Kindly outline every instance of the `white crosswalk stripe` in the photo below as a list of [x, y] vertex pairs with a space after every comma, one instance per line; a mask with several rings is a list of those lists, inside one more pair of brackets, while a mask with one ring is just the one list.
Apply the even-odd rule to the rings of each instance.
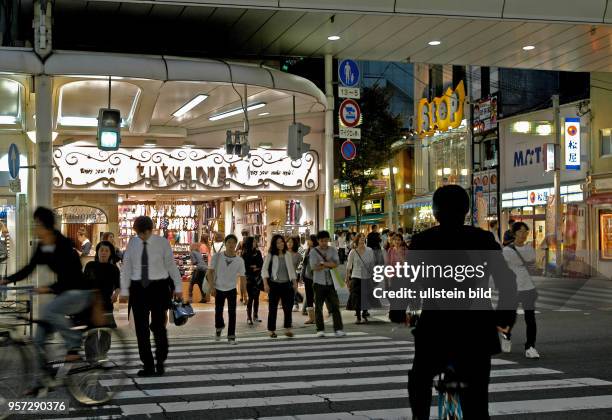
[[[210, 337], [180, 339], [173, 341], [164, 377], [136, 378], [137, 352], [131, 343], [126, 346], [131, 355], [125, 371], [132, 376], [132, 382], [117, 389], [116, 397], [110, 405], [87, 410], [81, 407], [71, 407], [69, 418], [111, 418], [135, 416], [230, 419], [251, 418], [280, 420], [385, 419], [411, 419], [407, 390], [407, 372], [413, 360], [414, 350], [412, 341], [393, 339], [378, 335], [355, 334], [346, 338], [316, 339], [309, 333], [299, 338], [273, 341], [261, 337], [241, 340], [238, 346], [212, 342]], [[492, 359], [490, 394], [490, 411], [493, 416], [509, 414], [518, 418], [536, 413], [575, 412], [577, 419], [581, 410], [612, 409], [612, 382], [590, 377], [572, 377], [558, 370], [537, 366], [537, 362], [524, 363], [507, 360], [502, 357]], [[104, 385], [116, 387], [118, 382], [108, 381]], [[437, 416], [437, 408], [432, 406], [432, 416]], [[290, 416], [278, 416], [289, 411]], [[551, 392], [562, 394], [550, 396]]]

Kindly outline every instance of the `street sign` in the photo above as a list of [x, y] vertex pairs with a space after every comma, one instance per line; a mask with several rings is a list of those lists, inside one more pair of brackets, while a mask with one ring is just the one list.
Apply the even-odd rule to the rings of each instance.
[[361, 116], [361, 112], [360, 108], [358, 104], [355, 100], [351, 99], [345, 99], [341, 104], [339, 110], [339, 114], [341, 121], [343, 125], [350, 128], [355, 127], [359, 124]]
[[338, 86], [338, 96], [341, 98], [360, 99], [360, 89], [358, 88], [354, 88], [342, 86]]
[[349, 59], [345, 59], [340, 62], [338, 66], [338, 74], [341, 84], [347, 87], [354, 87], [358, 85], [360, 80], [360, 73], [359, 68], [356, 62]]
[[11, 192], [16, 193], [20, 193], [21, 191], [21, 183], [19, 178], [17, 178], [15, 179], [9, 180], [9, 188]]
[[344, 159], [347, 160], [351, 160], [355, 158], [356, 156], [356, 147], [354, 143], [350, 140], [345, 140], [347, 141], [344, 141], [341, 147], [341, 153]]
[[357, 139], [357, 140], [361, 139], [361, 129], [359, 128], [353, 128], [339, 126], [339, 137], [343, 139]]
[[19, 174], [20, 164], [20, 157], [18, 148], [16, 144], [12, 143], [9, 148], [8, 155], [8, 159], [9, 173], [12, 179], [17, 178]]

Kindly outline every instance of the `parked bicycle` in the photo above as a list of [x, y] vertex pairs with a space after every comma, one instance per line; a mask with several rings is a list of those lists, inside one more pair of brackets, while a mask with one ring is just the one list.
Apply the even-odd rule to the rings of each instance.
[[[0, 322], [0, 419], [5, 418], [9, 413], [3, 412], [1, 407], [6, 407], [5, 401], [23, 398], [25, 392], [38, 377], [38, 383], [42, 385], [34, 397], [44, 397], [46, 393], [60, 386], [65, 386], [77, 402], [86, 405], [97, 405], [106, 403], [112, 399], [116, 390], [127, 383], [129, 378], [124, 368], [129, 359], [123, 335], [119, 329], [114, 326], [92, 326], [88, 317], [78, 316], [72, 317], [75, 329], [82, 330], [82, 340], [79, 360], [68, 362], [61, 358], [54, 360], [42, 355], [29, 337], [18, 333], [19, 321], [31, 322], [29, 318], [18, 315], [7, 314]], [[33, 287], [0, 287], [11, 294], [33, 293]], [[46, 343], [45, 354], [53, 355], [54, 351], [52, 343]], [[40, 329], [46, 322], [39, 320], [32, 320]], [[44, 362], [40, 364], [41, 356]]]

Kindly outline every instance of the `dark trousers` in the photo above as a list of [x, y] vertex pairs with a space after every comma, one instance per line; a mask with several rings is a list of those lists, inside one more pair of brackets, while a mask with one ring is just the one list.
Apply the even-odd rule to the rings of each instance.
[[223, 314], [226, 299], [227, 300], [228, 306], [228, 326], [227, 337], [235, 337], [236, 317], [237, 288], [227, 291], [222, 291], [217, 289], [215, 297], [215, 329], [223, 329], [225, 325]]
[[167, 320], [167, 312], [171, 298], [169, 285], [166, 279], [162, 280], [151, 281], [147, 288], [144, 289], [140, 281], [132, 281], [130, 287], [130, 302], [131, 310], [133, 314], [140, 358], [146, 370], [154, 368], [154, 361], [151, 348], [150, 335], [152, 331], [155, 342], [155, 358], [158, 364], [163, 364], [167, 358], [169, 345], [168, 342], [166, 326]]
[[367, 315], [367, 311], [369, 306], [367, 301], [368, 296], [365, 292], [368, 285], [367, 282], [369, 280], [363, 280], [359, 278], [351, 278], [350, 293], [350, 301], [352, 304], [355, 311], [356, 316], [361, 320], [362, 313]]
[[[465, 420], [489, 420], [488, 405], [488, 389], [491, 366], [491, 357], [485, 354], [467, 356], [456, 360], [453, 364], [460, 379], [467, 384], [467, 388], [460, 392], [461, 404]], [[419, 348], [419, 338], [415, 338], [415, 353], [412, 368], [408, 373], [408, 391], [413, 420], [430, 420], [430, 408], [432, 400], [432, 394], [433, 378], [445, 369], [446, 365], [444, 355], [429, 348]]]
[[303, 277], [305, 293], [305, 304], [307, 308], [313, 308], [314, 306], [314, 296], [313, 281], [314, 280]]
[[526, 325], [526, 336], [525, 349], [535, 346], [537, 330], [535, 315], [535, 305], [538, 295], [536, 289], [533, 289], [525, 291], [518, 291], [518, 299], [524, 310], [524, 317]]
[[339, 307], [339, 299], [336, 291], [333, 285], [325, 285], [314, 284], [314, 294], [315, 316], [317, 331], [324, 331], [323, 304], [326, 304], [327, 308], [333, 319], [333, 325], [334, 331], [343, 330], [343, 325]]
[[340, 264], [343, 264], [346, 259], [346, 255], [345, 248], [338, 248], [338, 252], [339, 260]]
[[257, 283], [255, 279], [251, 280], [247, 280], [247, 291], [248, 295], [247, 308], [247, 319], [251, 320], [254, 318], [258, 318], [259, 300], [260, 295], [260, 291], [258, 287], [257, 288]]
[[205, 277], [205, 271], [196, 268], [193, 272], [190, 282], [189, 289], [189, 298], [192, 299], [193, 295], [193, 291], [194, 285], [198, 285], [200, 289], [201, 295], [201, 299], [202, 301], [206, 300], [206, 295], [203, 289], [203, 284]]
[[277, 314], [279, 301], [280, 300], [282, 305], [284, 316], [284, 328], [292, 328], [292, 310], [294, 298], [294, 289], [291, 281], [283, 283], [277, 283], [270, 280], [268, 283], [270, 287], [269, 300], [268, 331], [275, 331], [276, 329]]

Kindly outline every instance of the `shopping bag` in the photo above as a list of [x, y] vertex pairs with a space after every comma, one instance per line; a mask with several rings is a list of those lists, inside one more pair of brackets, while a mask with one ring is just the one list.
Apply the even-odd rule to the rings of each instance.
[[335, 289], [341, 289], [346, 288], [346, 284], [344, 278], [340, 274], [337, 268], [332, 268], [334, 269], [330, 269], [330, 274], [332, 278]]

